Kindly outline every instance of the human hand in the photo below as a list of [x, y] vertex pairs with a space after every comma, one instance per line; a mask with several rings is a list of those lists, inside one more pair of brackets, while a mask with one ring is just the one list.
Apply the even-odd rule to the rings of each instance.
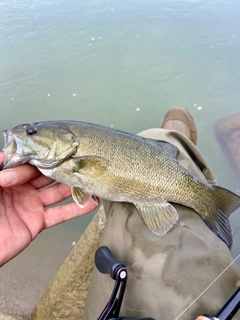
[[[0, 171], [0, 259], [0, 266], [7, 262], [18, 254], [31, 243], [31, 242], [43, 229], [51, 227], [71, 219], [89, 213], [98, 206], [92, 201], [88, 201], [86, 208], [80, 208], [75, 202], [46, 209], [47, 206], [53, 205], [71, 196], [71, 188], [63, 184], [59, 183], [51, 185], [55, 180], [43, 176], [37, 168], [28, 164], [24, 164], [17, 167]], [[4, 155], [0, 152], [0, 165], [3, 161]]]

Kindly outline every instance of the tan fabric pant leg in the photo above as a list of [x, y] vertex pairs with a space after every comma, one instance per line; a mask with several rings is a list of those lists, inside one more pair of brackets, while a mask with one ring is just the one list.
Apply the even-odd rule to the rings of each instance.
[[[217, 278], [229, 265], [233, 260], [231, 253], [224, 242], [219, 239], [207, 226], [198, 214], [192, 209], [179, 205], [174, 205], [180, 216], [179, 221], [165, 236], [161, 237], [155, 235], [146, 227], [134, 205], [125, 203], [114, 203], [105, 201], [104, 205], [107, 216], [107, 221], [103, 235], [101, 245], [107, 245], [115, 256], [126, 264], [129, 273], [127, 287], [120, 315], [142, 317], [151, 317], [157, 320], [191, 320], [203, 314], [215, 315], [238, 287], [239, 270], [236, 264], [232, 264], [217, 280]], [[198, 149], [184, 136], [177, 132], [160, 129], [150, 129], [141, 133], [142, 136], [170, 142], [178, 147], [180, 151], [178, 159], [180, 164], [199, 177], [211, 183], [216, 183], [205, 159]], [[93, 320], [97, 319], [110, 297], [115, 282], [107, 275], [100, 274], [95, 268], [93, 273], [83, 318], [85, 320]], [[236, 315], [234, 319], [240, 319], [240, 315]], [[212, 283], [207, 291], [204, 290]]]

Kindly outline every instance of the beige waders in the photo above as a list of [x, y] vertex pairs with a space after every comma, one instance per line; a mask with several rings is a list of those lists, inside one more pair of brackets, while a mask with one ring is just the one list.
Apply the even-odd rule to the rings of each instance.
[[[134, 205], [126, 203], [115, 203], [104, 201], [104, 207], [107, 219], [101, 242], [101, 244], [109, 247], [115, 257], [126, 264], [128, 271], [128, 281], [120, 315], [129, 316], [135, 316], [139, 318], [151, 317], [157, 320], [194, 320], [198, 316], [204, 314], [215, 315], [221, 308], [238, 287], [239, 270], [235, 262], [224, 272], [233, 260], [232, 255], [225, 243], [214, 234], [195, 211], [181, 205], [174, 205], [180, 216], [178, 223], [163, 237], [154, 235], [145, 225]], [[170, 142], [179, 148], [180, 154], [178, 158], [178, 163], [200, 178], [211, 183], [216, 183], [209, 167], [203, 156], [192, 142], [179, 132], [162, 129], [150, 129], [141, 133], [142, 136]], [[96, 320], [100, 314], [110, 297], [114, 283], [110, 276], [100, 273], [94, 268], [83, 317], [84, 320]], [[240, 319], [240, 315], [236, 315], [234, 319]]]

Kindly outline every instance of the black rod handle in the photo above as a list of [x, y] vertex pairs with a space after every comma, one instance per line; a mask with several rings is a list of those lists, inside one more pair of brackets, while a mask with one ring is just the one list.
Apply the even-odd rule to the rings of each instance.
[[219, 320], [228, 320], [232, 319], [236, 312], [239, 310], [240, 306], [240, 289], [239, 287], [236, 291], [227, 302], [219, 312], [216, 316]]
[[95, 264], [99, 272], [103, 273], [108, 274], [110, 275], [112, 279], [116, 280], [117, 272], [118, 269], [119, 271], [119, 268], [126, 268], [126, 266], [120, 261], [115, 258], [107, 246], [102, 246], [98, 248], [95, 254]]

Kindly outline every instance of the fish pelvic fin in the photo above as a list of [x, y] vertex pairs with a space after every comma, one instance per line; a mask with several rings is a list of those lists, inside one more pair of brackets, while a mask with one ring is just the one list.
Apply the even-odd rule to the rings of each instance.
[[92, 199], [96, 205], [97, 203], [98, 205], [97, 198], [95, 196], [85, 191], [84, 189], [76, 187], [73, 187], [71, 188], [72, 192], [72, 196], [74, 200], [78, 205], [80, 208], [84, 208], [87, 204], [90, 199]]
[[204, 218], [205, 222], [214, 233], [221, 239], [225, 242], [229, 249], [231, 249], [233, 240], [231, 226], [228, 218], [232, 212], [236, 210], [240, 205], [240, 197], [232, 192], [226, 189], [213, 185], [214, 193], [216, 203], [217, 207], [216, 219]]
[[165, 235], [175, 224], [178, 220], [179, 216], [176, 210], [170, 203], [166, 202], [162, 203], [160, 203], [153, 205], [146, 205], [134, 204], [138, 210], [147, 227], [155, 234], [161, 236]]

